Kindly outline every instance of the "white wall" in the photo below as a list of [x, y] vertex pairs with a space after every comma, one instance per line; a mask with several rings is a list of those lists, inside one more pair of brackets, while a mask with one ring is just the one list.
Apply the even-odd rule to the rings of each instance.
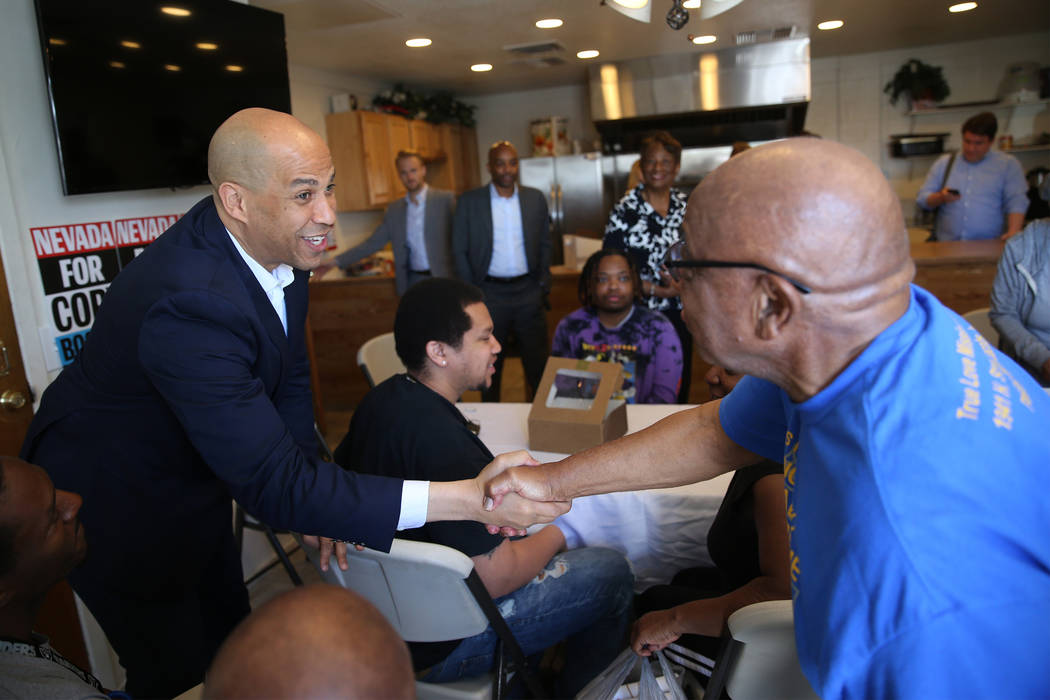
[[[836, 140], [858, 149], [878, 164], [906, 205], [905, 212], [911, 212], [911, 203], [934, 159], [930, 157], [892, 158], [888, 146], [892, 133], [950, 133], [947, 148], [960, 148], [960, 125], [970, 116], [987, 108], [979, 106], [957, 112], [909, 117], [905, 98], [893, 106], [881, 90], [905, 61], [914, 58], [942, 67], [952, 93], [944, 102], [951, 104], [997, 99], [1008, 66], [1018, 61], [1034, 61], [1043, 66], [1050, 64], [1050, 32], [1037, 33], [858, 55], [817, 59], [812, 62], [812, 99], [807, 116], [806, 128], [826, 138]], [[1011, 133], [1015, 140], [1050, 130], [1050, 104], [993, 110], [1000, 122], [999, 135]], [[1050, 165], [1050, 151], [1017, 154], [1025, 171], [1039, 164]]]
[[595, 145], [598, 135], [592, 123], [587, 84], [581, 84], [534, 90], [505, 92], [496, 94], [460, 98], [463, 102], [478, 106], [475, 111], [481, 181], [486, 184], [489, 180], [486, 165], [488, 148], [497, 141], [508, 140], [515, 144], [521, 157], [532, 156], [530, 122], [552, 116], [566, 117], [568, 121], [568, 134], [570, 141], [579, 140], [583, 152], [596, 150]]
[[[39, 329], [50, 324], [37, 264], [29, 237], [30, 228], [184, 212], [211, 190], [205, 186], [176, 191], [156, 190], [69, 196], [63, 196], [32, 0], [5, 0], [0, 8], [0, 126], [0, 254], [3, 258], [15, 319], [30, 385], [37, 397], [57, 372], [48, 372]], [[362, 104], [369, 104], [373, 93], [387, 86], [382, 83], [292, 66], [290, 70], [293, 112], [324, 136], [324, 113], [328, 111], [328, 96], [340, 92], [355, 93]], [[370, 233], [379, 216], [371, 212], [360, 214], [340, 214], [336, 235], [341, 244], [350, 244]]]

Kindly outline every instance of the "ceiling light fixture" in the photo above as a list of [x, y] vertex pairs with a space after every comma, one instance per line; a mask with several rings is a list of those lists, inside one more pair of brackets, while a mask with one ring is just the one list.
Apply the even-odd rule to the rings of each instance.
[[108, 63], [109, 66], [113, 68], [120, 69], [125, 68], [125, 64], [120, 61], [113, 60]]
[[535, 27], [543, 29], [552, 29], [560, 27], [563, 25], [563, 20], [556, 18], [540, 19], [535, 23]]
[[165, 64], [164, 69], [170, 72], [177, 72], [181, 71], [181, 66], [174, 64]]
[[217, 43], [207, 42], [200, 42], [195, 45], [200, 50], [211, 51], [219, 49]]
[[576, 56], [581, 59], [588, 59], [595, 58], [599, 56], [599, 50], [582, 50], [577, 52]]
[[651, 5], [648, 0], [602, 0], [602, 4], [632, 19], [646, 23], [650, 23], [651, 13]]
[[232, 64], [224, 66], [226, 71], [230, 72], [243, 72], [244, 68], [239, 65]]
[[405, 41], [405, 45], [409, 47], [416, 48], [426, 47], [432, 45], [432, 40], [428, 38], [422, 37], [412, 38]]
[[820, 30], [832, 30], [840, 28], [845, 25], [843, 20], [829, 20], [818, 23], [817, 28]]
[[172, 6], [164, 6], [160, 8], [161, 12], [170, 16], [177, 17], [187, 17], [191, 15], [190, 10], [184, 8]]
[[951, 13], [956, 13], [969, 11], [974, 9], [979, 5], [975, 2], [965, 2], [956, 4], [949, 7], [948, 10]]
[[125, 48], [136, 49], [142, 48], [141, 47], [140, 43], [134, 41], [128, 40], [121, 40], [120, 45]]
[[701, 0], [686, 0], [683, 3], [683, 7], [687, 9], [699, 9], [701, 6]]
[[67, 44], [67, 41], [64, 39], [56, 37], [50, 37], [48, 40], [49, 45], [59, 46], [63, 46]]
[[717, 41], [717, 37], [714, 35], [706, 35], [696, 36], [690, 35], [690, 39], [692, 43], [700, 45], [713, 43]]
[[731, 9], [742, 2], [742, 0], [706, 0], [701, 7], [700, 19], [705, 20], [711, 18]]
[[470, 66], [470, 70], [474, 72], [484, 72], [491, 71], [493, 67], [491, 64], [485, 63], [478, 63]]
[[673, 3], [665, 18], [667, 25], [673, 30], [680, 30], [688, 23], [690, 14], [688, 10], [683, 7], [682, 0], [673, 0]]

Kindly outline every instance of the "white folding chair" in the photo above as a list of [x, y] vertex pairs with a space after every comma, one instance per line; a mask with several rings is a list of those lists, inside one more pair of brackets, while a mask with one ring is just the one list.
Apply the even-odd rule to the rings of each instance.
[[993, 347], [998, 347], [999, 339], [999, 334], [990, 321], [989, 315], [990, 307], [984, 307], [966, 312], [963, 316], [989, 343]]
[[393, 333], [385, 333], [367, 340], [359, 349], [357, 355], [357, 362], [370, 386], [374, 388], [378, 384], [397, 373], [403, 373], [407, 370], [396, 353], [394, 337]]
[[[430, 642], [462, 639], [481, 633], [491, 624], [499, 638], [494, 673], [477, 678], [441, 684], [417, 682], [417, 695], [422, 700], [430, 698], [454, 698], [480, 700], [503, 697], [511, 673], [516, 671], [533, 697], [542, 697], [543, 691], [535, 676], [528, 668], [524, 654], [473, 567], [471, 559], [457, 550], [440, 545], [394, 538], [390, 553], [367, 549], [360, 551], [348, 546], [349, 569], [341, 571], [333, 558], [327, 572], [321, 572], [325, 581], [355, 591], [375, 605], [405, 641]], [[320, 570], [319, 551], [309, 546], [303, 546], [308, 558]]]
[[792, 604], [789, 599], [756, 603], [737, 610], [727, 620], [728, 630], [704, 694], [705, 700], [718, 700], [725, 691], [732, 700], [758, 700], [763, 699], [794, 700], [818, 700], [818, 697], [802, 673], [798, 659], [794, 633]]

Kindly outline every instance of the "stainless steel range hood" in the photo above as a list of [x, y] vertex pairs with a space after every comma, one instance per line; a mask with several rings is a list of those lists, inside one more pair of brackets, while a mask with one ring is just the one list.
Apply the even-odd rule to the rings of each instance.
[[590, 100], [592, 116], [607, 152], [636, 151], [638, 142], [645, 132], [655, 129], [666, 129], [687, 147], [720, 145], [739, 141], [763, 141], [798, 134], [802, 129], [810, 96], [809, 37], [801, 37], [695, 53], [659, 56], [590, 66]]

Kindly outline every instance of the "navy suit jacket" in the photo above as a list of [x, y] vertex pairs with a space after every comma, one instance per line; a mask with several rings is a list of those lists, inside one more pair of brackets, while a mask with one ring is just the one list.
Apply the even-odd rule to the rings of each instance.
[[[389, 205], [379, 226], [365, 241], [337, 256], [334, 260], [339, 267], [344, 268], [380, 250], [389, 242], [394, 254], [396, 293], [402, 296], [407, 289], [410, 258], [407, 243], [407, 200], [403, 197]], [[452, 217], [456, 199], [453, 193], [428, 186], [426, 193], [426, 204], [424, 212], [424, 240], [431, 273], [436, 277], [456, 277], [452, 259], [451, 238]]]
[[108, 291], [81, 354], [46, 390], [22, 448], [22, 457], [47, 469], [58, 488], [79, 492], [85, 500], [81, 512], [93, 559], [104, 556], [116, 578], [127, 577], [191, 582], [215, 547], [217, 528], [231, 528], [231, 495], [253, 516], [276, 527], [361, 542], [373, 548], [389, 549], [399, 516], [402, 481], [356, 474], [318, 460], [304, 334], [308, 273], [295, 271], [295, 281], [285, 289], [288, 335], [257, 280], [236, 250], [209, 197], [201, 201], [119, 274]]
[[[461, 279], [480, 286], [488, 272], [493, 250], [493, 229], [490, 193], [490, 184], [464, 193], [459, 197], [454, 217], [453, 230], [453, 252], [457, 273]], [[551, 243], [549, 214], [546, 200], [542, 192], [534, 188], [518, 185], [518, 192], [528, 273], [539, 285], [545, 293], [550, 291], [551, 277], [550, 269], [551, 253]]]

